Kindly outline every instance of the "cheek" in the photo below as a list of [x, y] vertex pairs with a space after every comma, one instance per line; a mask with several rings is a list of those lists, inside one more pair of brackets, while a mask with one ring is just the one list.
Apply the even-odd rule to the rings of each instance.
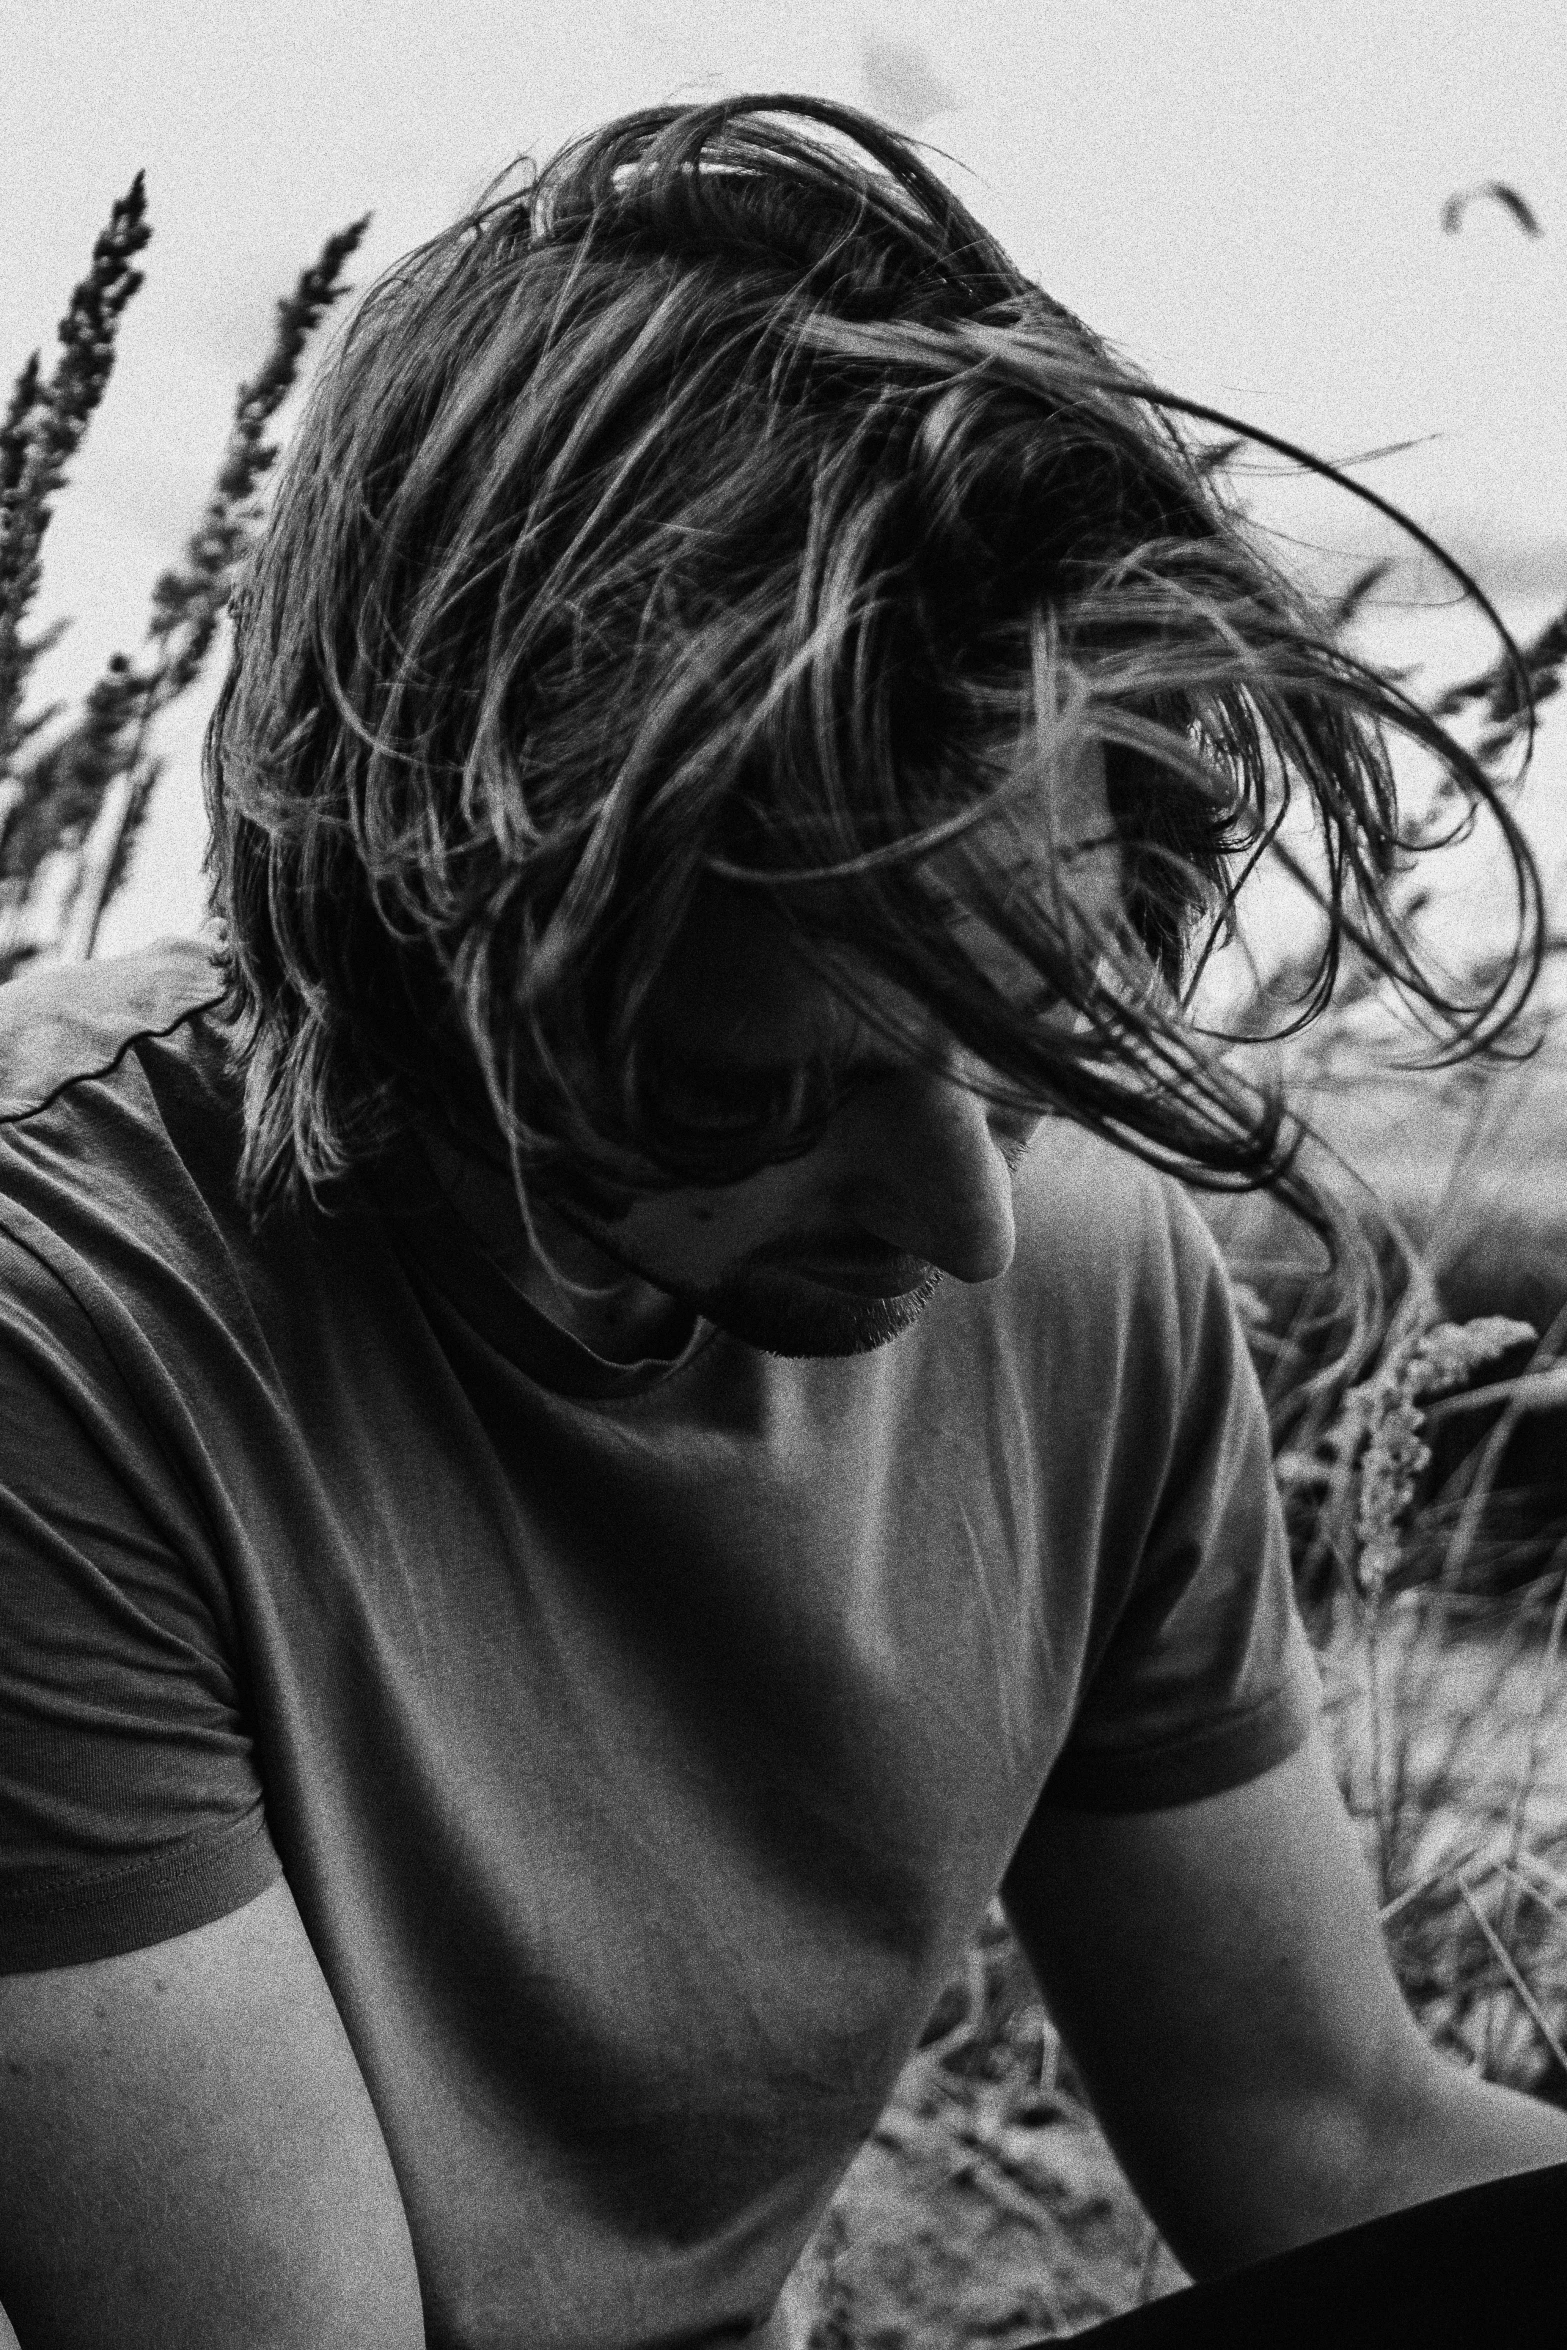
[[718, 1192], [671, 1193], [632, 1209], [620, 1228], [616, 1245], [626, 1259], [656, 1279], [704, 1281], [740, 1252], [737, 1234], [754, 1220], [742, 1216], [737, 1201]]
[[809, 1190], [806, 1159], [768, 1169], [738, 1184], [719, 1190], [697, 1190], [669, 1195], [661, 1204], [660, 1237], [668, 1247], [697, 1253], [714, 1264], [728, 1263], [788, 1233]]

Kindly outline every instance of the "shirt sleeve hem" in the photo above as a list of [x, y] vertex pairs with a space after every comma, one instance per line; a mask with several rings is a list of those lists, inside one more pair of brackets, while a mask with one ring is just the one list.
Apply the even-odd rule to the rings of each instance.
[[1168, 1740], [1125, 1749], [1068, 1748], [1049, 1775], [1041, 1800], [1054, 1808], [1093, 1813], [1141, 1812], [1178, 1807], [1250, 1782], [1289, 1758], [1304, 1744], [1318, 1718], [1318, 1692], [1300, 1676], [1246, 1710]]
[[44, 1892], [20, 1889], [0, 1898], [0, 1974], [40, 1971], [121, 1955], [169, 1940], [242, 1908], [282, 1876], [282, 1867], [259, 1807], [229, 1829], [92, 1878], [82, 1878]]

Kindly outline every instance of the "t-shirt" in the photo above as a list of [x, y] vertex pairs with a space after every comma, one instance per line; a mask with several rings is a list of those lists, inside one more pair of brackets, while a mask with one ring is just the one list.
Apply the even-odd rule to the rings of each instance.
[[700, 1322], [675, 1360], [609, 1365], [534, 1310], [449, 1210], [418, 1148], [398, 1145], [338, 1210], [280, 1210], [253, 1236], [234, 1194], [242, 1121], [204, 942], [187, 939], [118, 960], [18, 978], [0, 998], [0, 1970], [46, 1969], [153, 1944], [235, 1909], [285, 1874], [375, 2104], [410, 2221], [432, 2350], [618, 2350], [738, 2336], [762, 2321], [1042, 1801], [1110, 1811], [1180, 1803], [1258, 1775], [1301, 1742], [1318, 1696], [1292, 1597], [1261, 1402], [1214, 1245], [1179, 1187], [1065, 1121], [1047, 1122], [1018, 1173], [1016, 1260], [986, 1286], [944, 1282], [915, 1328], [856, 1358], [779, 1360]]

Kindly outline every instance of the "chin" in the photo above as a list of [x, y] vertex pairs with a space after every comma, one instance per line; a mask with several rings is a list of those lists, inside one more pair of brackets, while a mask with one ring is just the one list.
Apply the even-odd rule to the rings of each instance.
[[919, 1320], [941, 1284], [942, 1274], [933, 1267], [914, 1288], [886, 1297], [841, 1291], [801, 1277], [754, 1270], [693, 1301], [704, 1318], [751, 1347], [787, 1359], [844, 1357], [871, 1352], [893, 1341]]

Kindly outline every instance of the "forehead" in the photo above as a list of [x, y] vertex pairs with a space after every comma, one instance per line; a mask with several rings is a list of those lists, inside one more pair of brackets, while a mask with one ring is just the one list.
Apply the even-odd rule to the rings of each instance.
[[[760, 892], [711, 878], [705, 881], [649, 1008], [654, 1045], [688, 1059], [768, 1064], [846, 1047], [863, 1026], [837, 989], [799, 951], [788, 928]], [[1091, 924], [1108, 931], [1120, 908], [1120, 859], [1107, 803], [1102, 756], [1095, 749], [1057, 791], [1052, 854], [1058, 859], [1075, 903]], [[836, 944], [829, 951], [859, 995], [884, 1010], [908, 1033], [930, 1032], [930, 1016], [901, 987]], [[1010, 955], [954, 897], [948, 925], [1005, 985]], [[1019, 827], [999, 818], [987, 847], [1008, 877], [1040, 862], [1037, 844], [1027, 856]]]

